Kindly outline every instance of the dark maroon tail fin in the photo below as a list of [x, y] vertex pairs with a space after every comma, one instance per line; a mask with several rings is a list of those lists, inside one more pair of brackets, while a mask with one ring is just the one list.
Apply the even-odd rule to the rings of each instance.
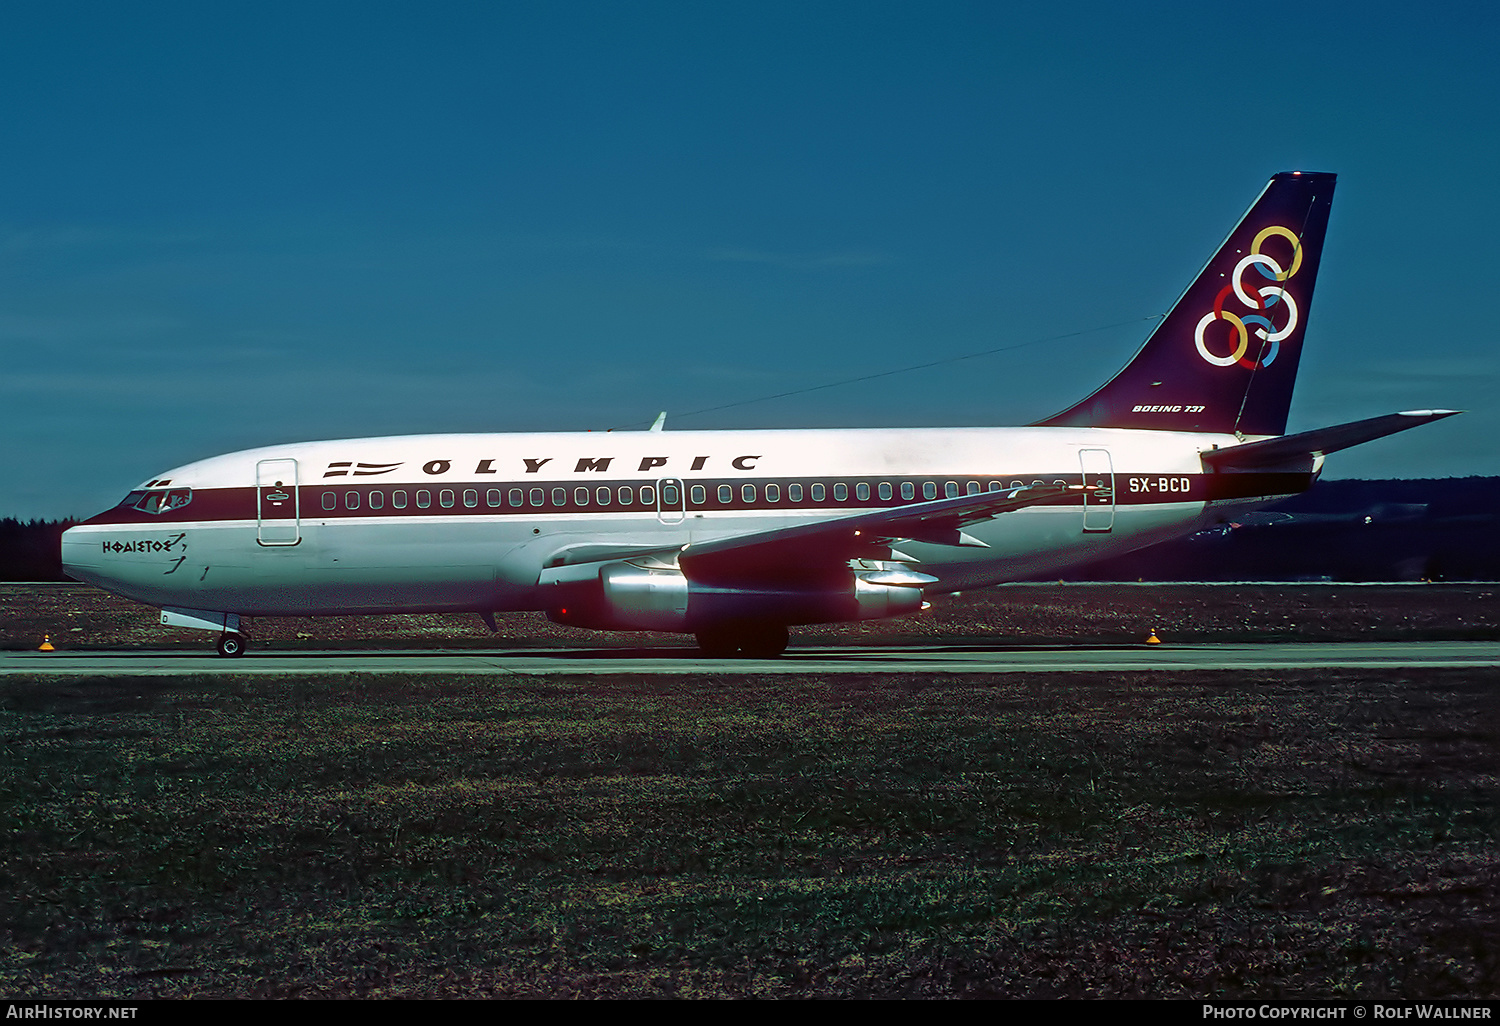
[[1235, 229], [1122, 372], [1082, 402], [1037, 424], [1044, 426], [1089, 426], [1272, 435], [1284, 433], [1335, 185], [1334, 173], [1285, 172], [1276, 174]]

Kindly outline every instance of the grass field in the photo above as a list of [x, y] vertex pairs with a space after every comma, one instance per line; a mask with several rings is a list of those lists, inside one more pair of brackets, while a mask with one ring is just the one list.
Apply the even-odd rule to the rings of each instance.
[[[1232, 585], [1022, 584], [953, 595], [934, 595], [932, 608], [916, 615], [850, 623], [792, 627], [792, 646], [998, 642], [1038, 644], [1134, 644], [1156, 629], [1167, 642], [1500, 640], [1500, 583], [1392, 585], [1315, 584], [1305, 585], [1251, 584]], [[473, 613], [265, 618], [253, 620], [249, 629], [252, 651], [318, 648], [472, 648], [692, 646], [692, 636], [641, 632], [599, 632], [550, 623], [540, 612], [498, 613], [499, 635], [491, 635]], [[158, 610], [85, 585], [0, 584], [0, 649], [34, 650], [46, 635], [60, 649], [176, 648], [212, 652], [215, 637], [211, 632], [163, 627]]]
[[0, 992], [9, 997], [809, 996], [1500, 997], [1500, 671], [1325, 673], [1275, 679], [1234, 673], [976, 677], [349, 677], [278, 681], [218, 677], [0, 681], [0, 799], [6, 831], [0, 859]]

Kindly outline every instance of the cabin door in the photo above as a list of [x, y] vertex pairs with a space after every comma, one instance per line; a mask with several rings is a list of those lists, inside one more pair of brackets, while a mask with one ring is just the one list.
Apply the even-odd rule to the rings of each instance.
[[1114, 474], [1110, 452], [1105, 449], [1080, 449], [1079, 454], [1084, 486], [1094, 486], [1097, 490], [1084, 493], [1082, 530], [1086, 533], [1109, 533], [1112, 529], [1115, 511]]
[[256, 465], [256, 495], [258, 530], [257, 540], [261, 546], [292, 546], [300, 542], [300, 501], [296, 459], [269, 459], [260, 461]]
[[685, 488], [681, 480], [673, 478], [667, 478], [657, 481], [657, 513], [659, 521], [665, 524], [679, 524], [685, 519]]

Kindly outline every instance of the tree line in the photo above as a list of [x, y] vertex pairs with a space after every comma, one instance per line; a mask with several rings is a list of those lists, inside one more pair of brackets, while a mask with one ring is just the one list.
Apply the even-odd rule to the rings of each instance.
[[26, 522], [13, 518], [2, 518], [0, 522], [0, 581], [62, 581], [71, 580], [63, 573], [61, 561], [61, 538], [64, 531], [78, 522], [72, 519], [51, 521], [34, 519]]

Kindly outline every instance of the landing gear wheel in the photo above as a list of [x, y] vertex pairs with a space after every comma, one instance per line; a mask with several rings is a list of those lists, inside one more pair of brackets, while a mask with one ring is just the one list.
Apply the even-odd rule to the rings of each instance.
[[765, 659], [776, 658], [783, 654], [788, 644], [788, 632], [785, 625], [772, 623], [745, 624], [740, 633], [740, 650], [743, 657]]
[[227, 632], [218, 638], [217, 649], [220, 656], [227, 657], [237, 657], [243, 654], [247, 641], [244, 635], [234, 632]]
[[784, 652], [788, 643], [788, 628], [783, 624], [759, 622], [739, 622], [714, 625], [696, 633], [696, 638], [700, 649], [708, 658], [729, 658], [737, 654], [744, 658], [776, 658]]
[[700, 630], [695, 636], [700, 650], [707, 658], [728, 658], [734, 656], [738, 649], [738, 640], [732, 628], [722, 625]]

